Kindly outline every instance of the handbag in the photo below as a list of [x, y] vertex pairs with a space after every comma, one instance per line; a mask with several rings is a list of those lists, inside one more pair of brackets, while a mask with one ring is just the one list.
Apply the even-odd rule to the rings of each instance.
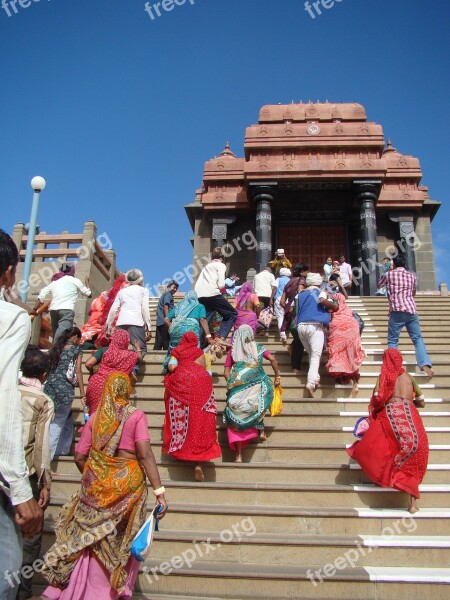
[[274, 312], [272, 307], [269, 306], [261, 311], [258, 320], [259, 323], [267, 329], [269, 328], [272, 321], [273, 316]]
[[353, 316], [356, 320], [358, 322], [360, 334], [361, 335], [364, 329], [365, 325], [363, 320], [360, 316], [356, 311], [353, 311]]
[[271, 416], [277, 416], [281, 414], [283, 405], [282, 400], [283, 389], [280, 385], [274, 388], [274, 396], [271, 404], [269, 408]]
[[78, 386], [78, 380], [76, 370], [76, 357], [72, 358], [69, 364], [67, 369], [66, 376], [67, 379], [74, 387]]
[[138, 561], [143, 562], [147, 556], [151, 547], [155, 530], [159, 532], [158, 524], [159, 520], [157, 516], [159, 512], [163, 509], [162, 505], [157, 505], [152, 511], [150, 516], [147, 519], [133, 540], [130, 550], [131, 553]]
[[356, 422], [353, 431], [353, 435], [358, 438], [361, 439], [366, 431], [368, 430], [369, 426], [369, 418], [367, 417], [360, 417]]

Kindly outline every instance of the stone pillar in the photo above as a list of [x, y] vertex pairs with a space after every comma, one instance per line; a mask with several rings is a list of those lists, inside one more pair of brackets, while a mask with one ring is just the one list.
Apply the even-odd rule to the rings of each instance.
[[25, 231], [25, 225], [22, 223], [18, 223], [14, 225], [13, 231], [11, 236], [13, 240], [19, 251], [20, 252], [22, 248], [22, 239], [26, 232]]
[[256, 268], [258, 273], [263, 270], [272, 257], [272, 222], [271, 207], [275, 197], [274, 184], [264, 184], [254, 185], [250, 184], [252, 192], [256, 205], [256, 238], [257, 242], [256, 253]]
[[376, 219], [375, 204], [377, 200], [381, 183], [377, 181], [360, 181], [355, 183], [356, 195], [356, 199], [359, 205], [360, 217], [361, 239], [361, 260], [362, 278], [361, 295], [374, 295], [377, 289], [377, 285], [379, 277], [378, 258], [378, 249]]
[[397, 245], [405, 257], [406, 263], [406, 268], [408, 271], [417, 272], [416, 263], [415, 248], [416, 236], [414, 224], [414, 213], [410, 212], [393, 212], [389, 214], [390, 221], [398, 223], [399, 229], [399, 238], [397, 242]]
[[236, 221], [236, 215], [215, 215], [212, 219], [212, 234], [213, 248], [219, 247], [223, 247], [227, 243], [228, 235], [228, 226], [234, 224]]

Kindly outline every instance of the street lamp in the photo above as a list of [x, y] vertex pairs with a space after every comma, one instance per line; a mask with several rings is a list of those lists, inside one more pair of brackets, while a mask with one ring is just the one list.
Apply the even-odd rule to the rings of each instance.
[[32, 207], [26, 252], [23, 275], [23, 288], [21, 294], [21, 298], [24, 303], [27, 301], [28, 290], [29, 286], [29, 279], [31, 268], [35, 235], [37, 223], [39, 205], [40, 193], [46, 186], [46, 182], [44, 178], [36, 175], [31, 181], [31, 186], [34, 191]]

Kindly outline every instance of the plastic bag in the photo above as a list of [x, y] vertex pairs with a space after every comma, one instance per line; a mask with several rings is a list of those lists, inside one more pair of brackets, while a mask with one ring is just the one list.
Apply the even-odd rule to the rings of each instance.
[[368, 430], [370, 423], [370, 422], [368, 417], [361, 417], [356, 421], [355, 426], [353, 430], [353, 435], [358, 438], [361, 439], [366, 431]]
[[281, 414], [282, 412], [282, 405], [283, 407], [282, 398], [283, 389], [281, 386], [277, 386], [274, 390], [274, 395], [273, 400], [269, 408], [271, 416], [276, 416]]
[[131, 554], [140, 562], [144, 561], [150, 550], [153, 539], [154, 531], [158, 531], [158, 521], [157, 514], [164, 508], [160, 505], [157, 505], [149, 517], [139, 531], [133, 541], [130, 550]]

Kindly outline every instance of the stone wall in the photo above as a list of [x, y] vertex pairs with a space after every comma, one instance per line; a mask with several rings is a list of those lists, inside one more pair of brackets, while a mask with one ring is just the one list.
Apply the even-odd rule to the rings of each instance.
[[[82, 234], [71, 234], [65, 231], [60, 234], [53, 235], [42, 233], [36, 235], [31, 268], [27, 301], [28, 305], [34, 305], [40, 290], [50, 283], [52, 277], [59, 269], [62, 263], [66, 261], [76, 263], [76, 270], [75, 274], [84, 284], [86, 276], [89, 276], [92, 293], [92, 298], [86, 298], [80, 294], [75, 306], [75, 324], [81, 327], [88, 319], [88, 312], [93, 298], [98, 297], [102, 291], [108, 290], [120, 273], [116, 267], [116, 258], [114, 250], [105, 241], [97, 237], [97, 228], [94, 221], [86, 221]], [[12, 237], [20, 252], [20, 260], [17, 270], [15, 293], [20, 296], [21, 290], [27, 241], [28, 237], [23, 223], [19, 223], [14, 226]]]

